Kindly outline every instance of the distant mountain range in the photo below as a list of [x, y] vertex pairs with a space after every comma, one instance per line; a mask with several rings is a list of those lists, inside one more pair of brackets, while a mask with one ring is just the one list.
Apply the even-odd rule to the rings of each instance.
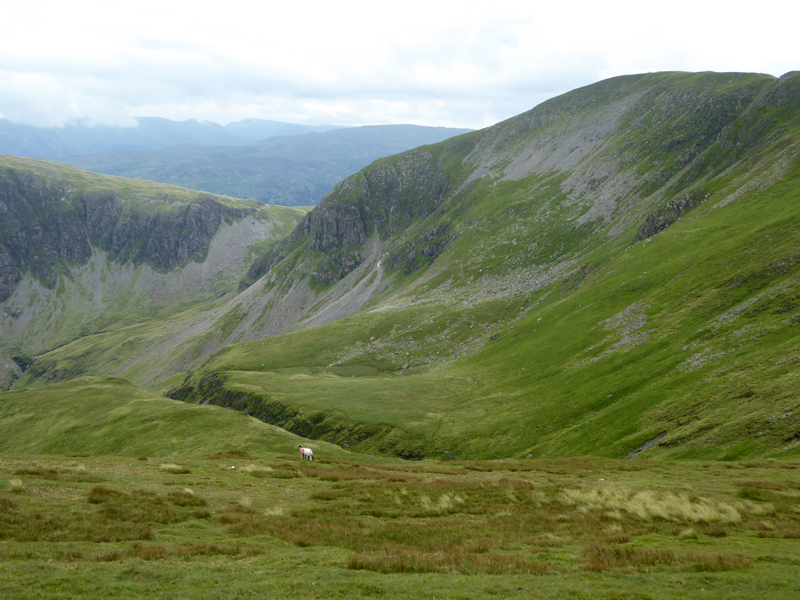
[[179, 122], [157, 117], [136, 118], [139, 126], [131, 127], [107, 126], [92, 126], [86, 123], [69, 124], [62, 128], [46, 128], [12, 123], [6, 119], [0, 119], [0, 154], [39, 158], [57, 158], [69, 156], [143, 150], [152, 150], [178, 144], [219, 145], [242, 145], [279, 135], [295, 135], [312, 132], [320, 132], [338, 129], [334, 125], [307, 126], [268, 120], [246, 119], [223, 126], [215, 123], [193, 119]]
[[[341, 180], [378, 159], [424, 145], [436, 143], [471, 130], [439, 127], [426, 127], [410, 125], [382, 125], [311, 132], [298, 135], [275, 135], [247, 145], [206, 146], [199, 143], [175, 145], [160, 149], [54, 158], [60, 162], [98, 173], [143, 179], [234, 197], [255, 199], [263, 203], [296, 206], [314, 205]], [[262, 121], [242, 122], [230, 125], [236, 131], [260, 132], [279, 131], [278, 124]], [[219, 130], [211, 128], [208, 138]]]

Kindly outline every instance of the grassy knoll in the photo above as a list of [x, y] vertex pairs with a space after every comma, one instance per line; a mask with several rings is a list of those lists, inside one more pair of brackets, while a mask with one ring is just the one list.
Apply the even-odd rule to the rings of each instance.
[[[123, 454], [144, 458], [151, 456], [173, 459], [205, 453], [234, 452], [243, 447], [280, 452], [293, 452], [302, 440], [294, 435], [241, 414], [212, 406], [193, 406], [167, 399], [132, 385], [123, 379], [106, 377], [102, 378], [81, 378], [57, 385], [0, 394], [0, 421], [3, 431], [0, 441], [0, 454], [90, 453], [94, 455]], [[327, 454], [342, 450], [329, 444], [321, 443]]]

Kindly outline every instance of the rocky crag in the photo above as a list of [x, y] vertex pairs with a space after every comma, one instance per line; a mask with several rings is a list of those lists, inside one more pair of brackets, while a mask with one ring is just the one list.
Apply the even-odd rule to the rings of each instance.
[[[7, 353], [26, 357], [87, 332], [86, 325], [115, 313], [149, 309], [215, 297], [235, 285], [250, 249], [284, 234], [303, 213], [174, 188], [93, 175], [39, 160], [0, 158], [0, 295], [2, 339]], [[66, 322], [71, 331], [62, 330]]]

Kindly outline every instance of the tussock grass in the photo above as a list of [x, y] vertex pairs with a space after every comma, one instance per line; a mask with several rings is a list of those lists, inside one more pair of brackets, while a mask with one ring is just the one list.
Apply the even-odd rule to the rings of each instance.
[[347, 559], [345, 565], [348, 569], [376, 571], [382, 573], [455, 573], [465, 575], [485, 574], [500, 575], [520, 574], [529, 575], [542, 575], [559, 571], [558, 567], [522, 557], [508, 554], [492, 554], [469, 552], [463, 552], [457, 548], [435, 553], [409, 552], [392, 553], [356, 554]]
[[266, 477], [273, 473], [274, 469], [268, 466], [265, 466], [249, 464], [241, 467], [241, 471], [247, 474], [252, 476], [261, 478]]
[[191, 472], [191, 471], [188, 467], [171, 463], [164, 463], [159, 465], [160, 469], [168, 473], [175, 474], [187, 474]]
[[87, 499], [90, 504], [98, 505], [99, 515], [110, 522], [153, 523], [175, 523], [194, 518], [207, 518], [211, 515], [205, 511], [194, 511], [189, 509], [206, 506], [206, 500], [197, 496], [193, 492], [181, 491], [171, 491], [164, 497], [152, 492], [141, 490], [135, 490], [131, 493], [127, 493], [103, 486], [95, 486], [90, 490]]
[[158, 560], [167, 558], [170, 554], [165, 548], [157, 545], [147, 545], [139, 543], [134, 543], [131, 547], [128, 553], [131, 556], [149, 561], [152, 560]]
[[433, 503], [427, 495], [420, 495], [419, 500], [420, 505], [425, 511], [438, 512], [440, 513], [453, 511], [458, 509], [458, 507], [462, 506], [466, 503], [466, 499], [458, 494], [449, 492], [440, 495], [436, 503]]
[[[242, 552], [242, 547], [238, 545], [197, 544], [185, 544], [178, 547], [175, 552], [175, 555], [182, 557], [213, 556], [239, 556]], [[252, 556], [252, 548], [248, 551]]]
[[195, 495], [193, 491], [186, 489], [182, 491], [171, 492], [167, 495], [167, 499], [175, 505], [182, 507], [190, 506], [194, 507], [201, 506], [206, 506], [206, 500]]
[[596, 510], [624, 511], [642, 520], [659, 519], [671, 521], [738, 523], [742, 518], [739, 508], [730, 503], [715, 501], [705, 498], [691, 498], [686, 493], [658, 492], [648, 490], [636, 491], [627, 489], [599, 488], [589, 490], [564, 489], [559, 496], [560, 502], [566, 506], [574, 506]]
[[32, 466], [14, 470], [14, 475], [25, 475], [38, 478], [53, 480], [58, 479], [59, 475], [55, 469], [40, 467], [42, 466]]
[[587, 570], [597, 572], [628, 569], [630, 568], [641, 571], [649, 571], [653, 569], [670, 567], [680, 571], [699, 572], [716, 572], [748, 569], [752, 567], [752, 560], [738, 556], [729, 556], [719, 555], [707, 556], [690, 553], [686, 554], [680, 554], [671, 550], [639, 547], [627, 545], [623, 546], [616, 544], [592, 544], [585, 550], [584, 557]]
[[[347, 476], [337, 481], [311, 476], [313, 469], [331, 476], [340, 465], [303, 465], [281, 453], [260, 459], [265, 467], [299, 474], [294, 480], [242, 477], [240, 468], [230, 472], [213, 459], [184, 460], [194, 475], [190, 488], [133, 458], [97, 457], [88, 462], [86, 470], [107, 477], [104, 483], [77, 482], [65, 476], [76, 466], [53, 456], [34, 464], [61, 473], [58, 479], [31, 478], [30, 493], [16, 495], [0, 490], [0, 559], [13, 574], [48, 561], [49, 568], [95, 571], [94, 588], [112, 580], [127, 591], [133, 578], [117, 579], [114, 572], [158, 573], [157, 581], [167, 596], [186, 594], [185, 577], [198, 577], [209, 569], [231, 589], [240, 584], [251, 591], [267, 577], [278, 593], [256, 588], [266, 596], [293, 597], [284, 581], [317, 581], [317, 588], [306, 587], [309, 596], [351, 597], [395, 577], [396, 590], [378, 596], [415, 597], [408, 575], [433, 576], [475, 598], [487, 597], [486, 586], [513, 581], [524, 583], [535, 575], [537, 591], [557, 586], [550, 598], [569, 596], [566, 586], [607, 584], [618, 596], [650, 594], [674, 575], [716, 574], [703, 584], [718, 590], [740, 590], [739, 572], [749, 569], [748, 580], [765, 586], [778, 568], [788, 581], [800, 580], [791, 545], [800, 526], [800, 516], [789, 502], [764, 503], [739, 497], [740, 483], [755, 479], [751, 472], [712, 463], [703, 467], [653, 463], [646, 469], [629, 469], [626, 463], [585, 459], [510, 470], [497, 463], [486, 469], [464, 469], [458, 465], [370, 460], [361, 465], [341, 465]], [[668, 520], [649, 509], [644, 519], [626, 508], [642, 499], [676, 502], [687, 485], [696, 491], [688, 500], [701, 506], [737, 505], [741, 522], [691, 521], [685, 511], [673, 510]], [[762, 481], [788, 484], [760, 486], [780, 494], [792, 494], [793, 469], [754, 467]], [[609, 508], [596, 486], [598, 470], [606, 478], [620, 508]], [[0, 467], [0, 477], [31, 465], [31, 460], [15, 459]], [[324, 582], [341, 577], [352, 586], [333, 590]], [[492, 597], [513, 596], [514, 589], [498, 590]], [[753, 512], [772, 505], [772, 515]], [[638, 576], [648, 573], [646, 588]]]
[[209, 460], [225, 460], [229, 459], [252, 460], [257, 460], [258, 457], [252, 455], [247, 451], [239, 449], [225, 451], [216, 453], [209, 456]]
[[23, 491], [24, 487], [23, 481], [20, 479], [10, 479], [9, 482], [9, 488], [11, 492], [19, 494]]

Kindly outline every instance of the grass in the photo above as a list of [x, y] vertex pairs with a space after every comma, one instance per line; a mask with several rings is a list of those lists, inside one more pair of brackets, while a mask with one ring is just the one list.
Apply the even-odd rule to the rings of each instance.
[[[67, 453], [71, 455], [97, 455], [125, 453], [149, 463], [152, 456], [163, 457], [159, 469], [169, 477], [178, 477], [190, 473], [182, 458], [202, 451], [216, 460], [242, 460], [251, 455], [242, 448], [272, 447], [291, 455], [296, 454], [298, 444], [306, 440], [236, 412], [212, 406], [192, 406], [160, 396], [134, 386], [122, 379], [108, 377], [104, 378], [83, 378], [45, 388], [3, 393], [0, 397], [0, 420], [4, 425], [4, 434], [0, 440], [0, 453]], [[30, 464], [19, 468], [19, 476], [32, 476], [42, 479], [62, 479], [66, 476], [41, 465]], [[78, 469], [69, 474], [70, 479], [98, 483], [91, 473]], [[312, 442], [311, 447], [335, 454], [343, 450], [322, 442]]]
[[[649, 457], [708, 459], [797, 456], [798, 378], [793, 365], [800, 353], [797, 329], [798, 234], [796, 205], [798, 169], [782, 183], [715, 211], [702, 207], [646, 243], [616, 248], [617, 254], [602, 258], [579, 286], [564, 288], [559, 281], [537, 292], [464, 304], [452, 288], [448, 299], [359, 314], [318, 327], [228, 347], [212, 359], [190, 382], [199, 393], [198, 381], [215, 374], [227, 380], [223, 389], [285, 407], [297, 415], [273, 421], [297, 432], [369, 452], [444, 458], [540, 457], [588, 454], [623, 457], [663, 432], [666, 436], [644, 452]], [[214, 397], [206, 389], [197, 398]]]
[[[197, 598], [268, 597], [470, 598], [519, 597], [665, 598], [690, 593], [709, 598], [791, 598], [800, 583], [796, 546], [800, 531], [797, 461], [701, 462], [625, 461], [586, 457], [487, 461], [408, 461], [351, 453], [324, 442], [305, 440], [241, 414], [213, 406], [198, 406], [158, 397], [116, 378], [86, 379], [44, 389], [5, 393], [0, 398], [0, 425], [8, 434], [0, 451], [0, 587], [4, 598], [191, 597]], [[303, 462], [296, 450], [298, 443], [315, 449], [315, 463]]]
[[[798, 464], [770, 462], [748, 464], [631, 462], [602, 459], [572, 459], [441, 463], [323, 454], [313, 465], [269, 448], [251, 447], [247, 458], [212, 458], [206, 453], [181, 459], [190, 472], [176, 475], [165, 472], [160, 462], [116, 455], [73, 457], [54, 455], [4, 455], [0, 463], [0, 481], [26, 470], [22, 492], [0, 491], [0, 587], [7, 598], [97, 597], [101, 596], [170, 598], [187, 593], [198, 598], [264, 596], [298, 598], [310, 595], [325, 597], [530, 597], [591, 597], [596, 598], [669, 597], [682, 591], [710, 598], [791, 598], [800, 582], [794, 532], [800, 531], [800, 514], [795, 509], [800, 492], [794, 482]], [[660, 506], [680, 506], [682, 495], [697, 506], [739, 506], [740, 519], [697, 519], [695, 513], [677, 508], [665, 514]], [[761, 489], [776, 494], [770, 501], [742, 499], [740, 489]], [[72, 479], [79, 472], [103, 480], [101, 484]], [[633, 507], [639, 503], [653, 508], [642, 514]], [[276, 475], [290, 471], [297, 475], [288, 481]], [[605, 488], [614, 502], [599, 501]], [[255, 456], [261, 475], [252, 477]]]
[[171, 463], [165, 463], [160, 465], [161, 469], [168, 473], [175, 474], [187, 474], [191, 472], [191, 471], [188, 467]]

